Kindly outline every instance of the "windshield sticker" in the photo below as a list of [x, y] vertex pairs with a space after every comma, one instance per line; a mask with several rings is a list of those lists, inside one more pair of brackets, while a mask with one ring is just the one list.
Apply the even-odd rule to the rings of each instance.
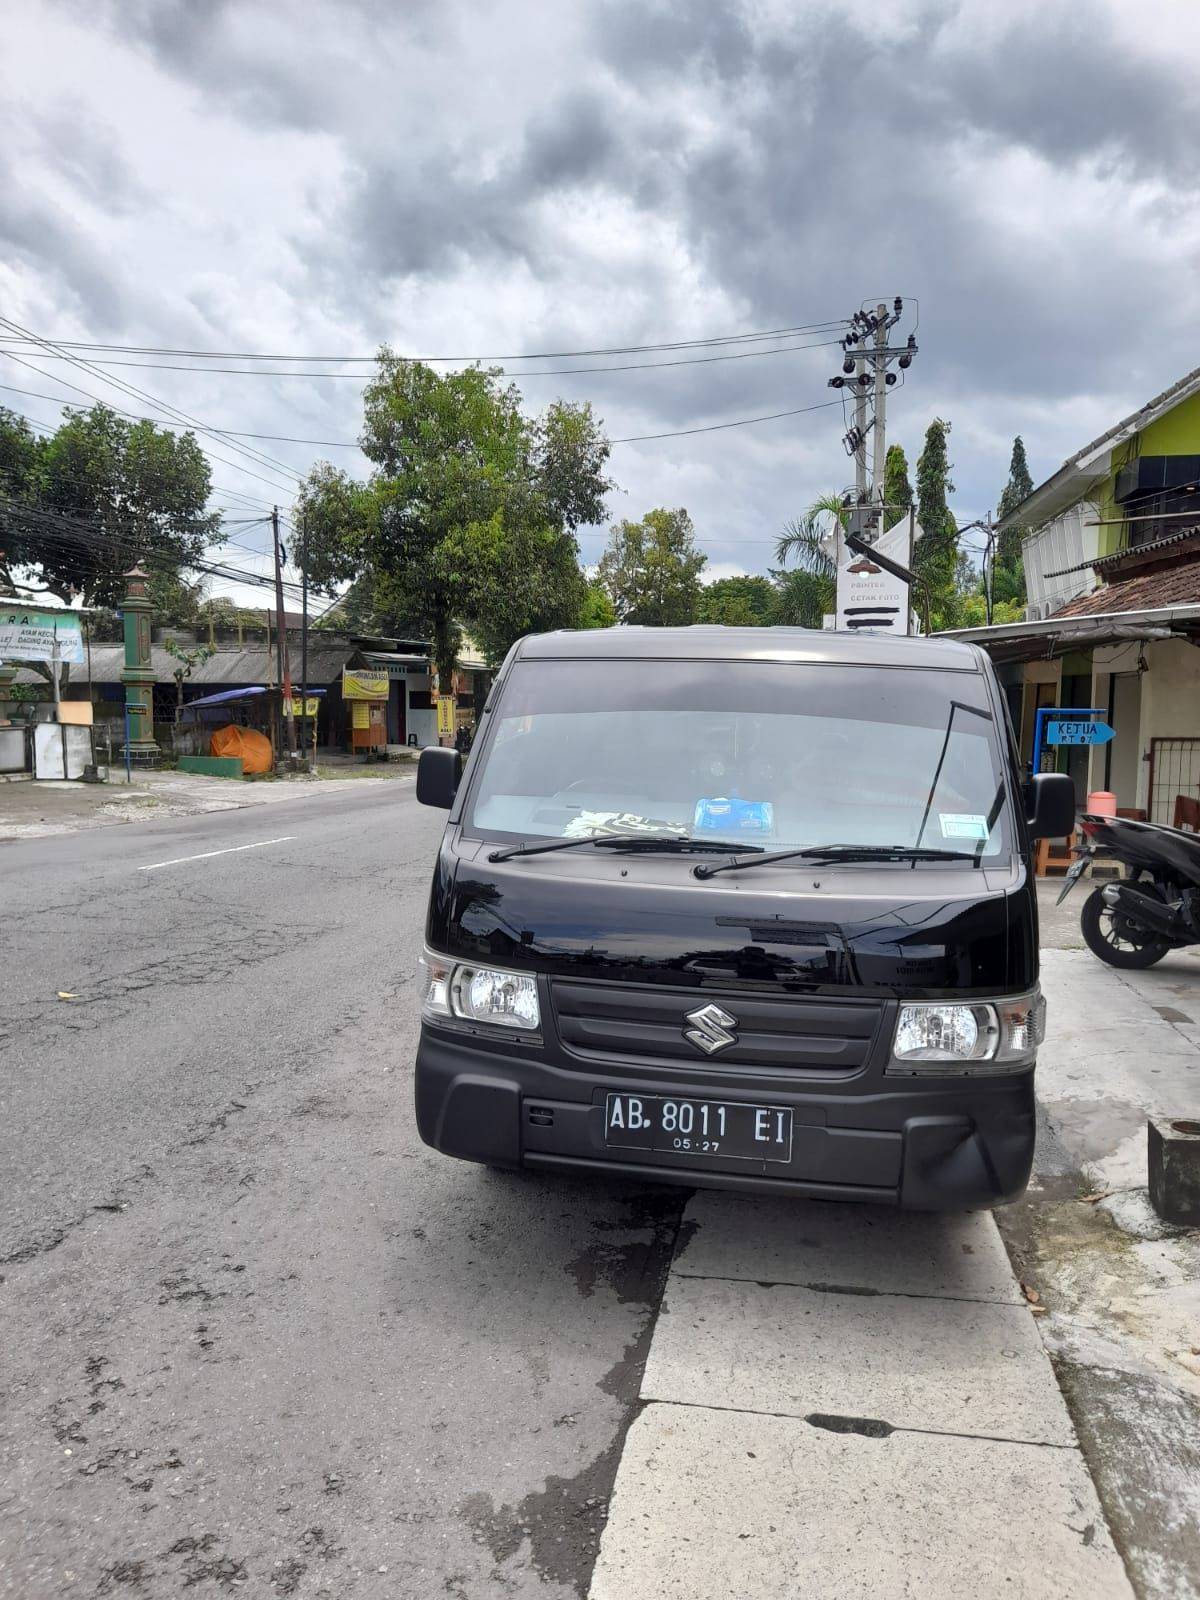
[[748, 801], [735, 797], [701, 798], [696, 804], [693, 825], [696, 833], [705, 832], [759, 834], [772, 834], [774, 830], [774, 814], [772, 802]]
[[990, 836], [986, 817], [982, 815], [950, 813], [938, 813], [943, 838], [952, 839], [969, 839], [986, 841]]
[[583, 810], [568, 824], [564, 831], [564, 837], [616, 836], [632, 834], [685, 836], [686, 831], [682, 826], [666, 821], [626, 812], [601, 812]]

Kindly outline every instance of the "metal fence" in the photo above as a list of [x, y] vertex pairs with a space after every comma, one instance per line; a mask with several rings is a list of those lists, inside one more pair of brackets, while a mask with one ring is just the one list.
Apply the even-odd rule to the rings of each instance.
[[1149, 821], [1169, 825], [1173, 823], [1176, 799], [1180, 795], [1200, 800], [1200, 737], [1162, 737], [1151, 739], [1149, 783]]

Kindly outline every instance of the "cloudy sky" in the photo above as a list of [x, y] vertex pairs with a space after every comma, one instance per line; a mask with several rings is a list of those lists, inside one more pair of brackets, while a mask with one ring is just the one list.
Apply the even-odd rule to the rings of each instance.
[[[960, 521], [996, 505], [1015, 432], [1024, 434], [1035, 481], [1088, 439], [1200, 361], [1196, 142], [1200, 11], [1190, 0], [742, 0], [82, 0], [9, 0], [0, 66], [0, 315], [53, 339], [302, 356], [368, 355], [384, 340], [408, 355], [500, 357], [688, 341], [828, 322], [900, 293], [921, 348], [904, 388], [893, 391], [889, 434], [914, 458], [932, 416], [950, 419]], [[752, 425], [616, 445], [611, 516], [637, 516], [655, 504], [686, 505], [715, 572], [765, 571], [782, 522], [850, 477], [839, 405]], [[691, 429], [827, 403], [839, 355], [816, 334], [725, 349], [748, 358], [566, 374], [715, 353], [507, 361], [532, 409], [560, 396], [593, 399], [614, 440]], [[259, 363], [100, 353], [87, 359], [168, 362], [190, 371], [102, 369], [214, 428], [353, 444], [360, 422], [359, 378], [201, 370]], [[214, 442], [214, 478], [231, 516], [257, 514], [318, 457], [361, 468], [355, 449], [241, 438], [270, 463]], [[25, 349], [42, 373], [0, 356], [0, 383], [85, 404], [62, 380], [133, 410], [154, 410], [60, 360]], [[235, 529], [229, 559], [263, 571], [261, 529]], [[0, 402], [52, 423], [57, 405], [7, 390]], [[598, 558], [602, 529], [582, 538], [585, 561]]]

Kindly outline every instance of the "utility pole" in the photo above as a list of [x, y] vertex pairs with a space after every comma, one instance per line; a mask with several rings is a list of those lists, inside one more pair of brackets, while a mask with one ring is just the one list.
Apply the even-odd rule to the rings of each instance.
[[[910, 334], [905, 344], [892, 347], [888, 336], [900, 319], [904, 309], [903, 297], [895, 296], [890, 311], [886, 303], [878, 303], [872, 312], [859, 308], [849, 320], [848, 331], [840, 342], [843, 350], [842, 374], [829, 379], [829, 387], [844, 389], [849, 382], [854, 390], [855, 422], [843, 437], [844, 448], [855, 457], [854, 504], [838, 546], [849, 536], [872, 548], [881, 540], [887, 526], [886, 481], [886, 391], [899, 380], [889, 369], [894, 360], [902, 370], [910, 367], [917, 350], [915, 335]], [[840, 615], [847, 603], [842, 597], [856, 591], [855, 579], [845, 574], [838, 549], [837, 604]], [[866, 626], [872, 608], [869, 604], [855, 605], [853, 626]], [[867, 474], [867, 436], [873, 428], [872, 467], [869, 486]], [[886, 617], [882, 626], [891, 626], [892, 607], [883, 607]], [[904, 632], [909, 632], [909, 607], [905, 608]], [[885, 564], [885, 569], [895, 577], [904, 575]]]
[[855, 421], [856, 505], [860, 508], [865, 505], [867, 496], [866, 436], [868, 428], [867, 407], [867, 393], [868, 383], [863, 336], [860, 333], [855, 364]]
[[[841, 390], [850, 382], [855, 396], [855, 423], [843, 440], [848, 454], [854, 454], [856, 466], [855, 498], [860, 515], [853, 520], [856, 531], [862, 531], [868, 521], [878, 525], [871, 537], [881, 537], [886, 520], [885, 489], [886, 465], [886, 393], [898, 378], [889, 368], [894, 360], [901, 369], [909, 368], [917, 351], [916, 337], [910, 334], [905, 345], [890, 346], [889, 335], [904, 311], [903, 298], [896, 296], [890, 311], [885, 303], [879, 303], [871, 314], [858, 310], [850, 320], [850, 329], [841, 342], [844, 353], [841, 375], [829, 379], [829, 386]], [[871, 482], [867, 481], [866, 437], [874, 429]], [[875, 514], [868, 517], [866, 509], [869, 505]], [[873, 414], [868, 416], [869, 400]]]
[[993, 587], [994, 565], [992, 515], [990, 509], [986, 516], [986, 540], [983, 559], [986, 623], [990, 628], [993, 620]]
[[872, 498], [878, 509], [878, 524], [876, 538], [881, 539], [886, 527], [885, 485], [887, 362], [886, 357], [888, 333], [894, 321], [899, 319], [899, 309], [891, 320], [886, 306], [882, 303], [876, 306], [875, 318], [873, 362], [874, 366], [874, 420], [872, 486]]
[[274, 506], [271, 517], [273, 537], [277, 632], [278, 674], [284, 704], [286, 708], [285, 720], [287, 737], [287, 747], [289, 759], [295, 758], [296, 749], [295, 722], [283, 600], [282, 573], [278, 507]]
[[[302, 513], [300, 530], [301, 535], [302, 588], [301, 673], [301, 712], [303, 717], [307, 716], [308, 619], [308, 579], [307, 566], [308, 558], [307, 525]], [[314, 735], [316, 730], [316, 719], [314, 718]]]

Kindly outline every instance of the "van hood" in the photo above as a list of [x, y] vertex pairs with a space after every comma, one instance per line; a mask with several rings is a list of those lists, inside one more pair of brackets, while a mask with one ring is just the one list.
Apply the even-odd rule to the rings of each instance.
[[914, 997], [1019, 992], [1037, 981], [1036, 904], [1029, 876], [1019, 861], [1000, 871], [952, 865], [879, 863], [761, 867], [702, 881], [692, 875], [695, 858], [570, 851], [490, 864], [479, 841], [456, 839], [451, 829], [442, 843], [426, 931], [432, 947], [448, 955], [527, 971], [629, 983]]

